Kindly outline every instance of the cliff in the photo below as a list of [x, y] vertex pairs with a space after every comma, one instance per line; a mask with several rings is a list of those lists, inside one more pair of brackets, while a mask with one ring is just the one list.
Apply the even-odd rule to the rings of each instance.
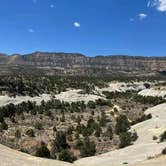
[[8, 56], [4, 54], [0, 54], [0, 68], [23, 67], [29, 69], [33, 68], [37, 68], [41, 70], [52, 69], [60, 70], [63, 73], [71, 73], [80, 72], [80, 74], [93, 73], [103, 73], [108, 74], [111, 72], [151, 72], [166, 71], [166, 57], [152, 57], [130, 56], [124, 56], [120, 55], [114, 56], [104, 56], [88, 57], [84, 55], [76, 53], [55, 53], [39, 52], [35, 52], [35, 53], [24, 55], [15, 54], [15, 55]]

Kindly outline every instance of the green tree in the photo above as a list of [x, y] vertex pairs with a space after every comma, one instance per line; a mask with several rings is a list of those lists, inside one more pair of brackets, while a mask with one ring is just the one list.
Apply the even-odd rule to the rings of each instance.
[[66, 133], [62, 131], [58, 131], [56, 134], [56, 137], [54, 142], [57, 150], [59, 153], [62, 149], [63, 150], [69, 147], [68, 143], [67, 142]]
[[130, 123], [125, 115], [120, 115], [118, 118], [117, 116], [115, 130], [116, 134], [118, 134], [126, 132], [130, 129]]

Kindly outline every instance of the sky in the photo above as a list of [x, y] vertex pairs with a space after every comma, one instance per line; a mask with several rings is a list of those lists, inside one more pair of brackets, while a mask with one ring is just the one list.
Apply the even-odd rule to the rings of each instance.
[[88, 56], [103, 55], [129, 55], [152, 56], [166, 56], [166, 0], [0, 0], [0, 53], [12, 54], [16, 53], [25, 54], [37, 51], [54, 52], [66, 52], [81, 53]]

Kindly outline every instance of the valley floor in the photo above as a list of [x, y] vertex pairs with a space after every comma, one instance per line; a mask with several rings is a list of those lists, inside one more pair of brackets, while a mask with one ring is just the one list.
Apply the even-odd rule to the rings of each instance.
[[[132, 129], [137, 131], [139, 137], [137, 141], [132, 145], [123, 149], [117, 150], [101, 155], [93, 157], [87, 158], [82, 159], [75, 162], [74, 165], [81, 166], [102, 166], [100, 165], [109, 166], [117, 166], [124, 165], [124, 163], [132, 164], [130, 165], [133, 166], [165, 166], [166, 158], [166, 157], [160, 157], [156, 159], [148, 160], [148, 158], [153, 157], [154, 157], [160, 154], [162, 150], [166, 147], [166, 143], [158, 143], [158, 140], [153, 140], [152, 137], [155, 136], [159, 136], [166, 128], [166, 123], [165, 119], [166, 115], [166, 103], [156, 106], [151, 108], [146, 111], [146, 113], [151, 113], [154, 117], [151, 119], [133, 126]], [[0, 156], [1, 166], [16, 166], [20, 165], [29, 166], [39, 166], [37, 165], [43, 166], [47, 165], [52, 166], [72, 166], [72, 164], [67, 163], [54, 160], [51, 160], [38, 158], [13, 150], [2, 145], [0, 145]]]
[[[127, 164], [130, 166], [165, 166], [166, 160], [165, 156], [156, 158], [156, 156], [160, 155], [163, 149], [166, 148], [166, 142], [162, 143], [158, 143], [159, 141], [159, 136], [166, 130], [166, 103], [147, 109], [144, 114], [152, 114], [152, 119], [142, 122], [132, 126], [131, 130], [137, 132], [138, 136], [138, 140], [132, 145], [125, 148], [116, 150], [97, 156], [82, 159], [78, 160], [73, 164], [71, 164], [55, 160], [51, 160], [34, 157], [11, 149], [4, 146], [0, 144], [0, 165], [3, 166], [21, 166], [19, 165], [28, 166], [73, 166], [121, 166]], [[16, 96], [16, 98], [11, 98], [7, 96], [0, 96], [0, 106], [6, 105], [10, 103], [17, 104], [27, 100], [35, 101], [39, 104], [43, 99], [47, 101], [51, 99], [51, 95], [44, 94], [40, 96], [32, 98], [27, 96], [24, 97], [20, 96]], [[87, 101], [87, 97], [94, 101], [102, 96], [94, 95], [89, 96], [78, 93], [78, 90], [70, 90], [55, 96], [55, 98], [66, 101], [70, 102], [80, 100]], [[119, 87], [115, 87], [111, 84], [110, 87], [102, 90], [116, 91], [117, 89], [126, 91], [126, 87], [117, 85]], [[139, 93], [144, 96], [146, 94], [152, 94], [150, 90], [145, 89], [141, 83], [136, 90], [141, 89], [139, 90], [143, 90]], [[165, 97], [165, 89], [163, 94], [163, 92], [159, 94], [155, 91], [154, 96], [160, 96]], [[153, 139], [154, 136], [158, 138], [158, 139], [154, 140]], [[153, 157], [155, 159], [148, 160]], [[114, 89], [110, 89], [111, 86]]]

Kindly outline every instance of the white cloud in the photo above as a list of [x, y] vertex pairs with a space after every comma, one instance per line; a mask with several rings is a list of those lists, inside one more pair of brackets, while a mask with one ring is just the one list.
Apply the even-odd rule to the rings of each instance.
[[30, 28], [29, 30], [28, 28], [28, 32], [33, 33], [35, 32], [34, 29]]
[[166, 12], [166, 0], [149, 0], [148, 3], [148, 5], [146, 6], [151, 7], [156, 7], [157, 10], [162, 12]]
[[82, 25], [78, 22], [74, 22], [73, 25], [78, 28]]
[[50, 6], [50, 8], [54, 8], [55, 7], [52, 3]]
[[157, 9], [162, 12], [165, 12], [166, 10], [166, 0], [159, 0], [158, 2]]
[[145, 19], [148, 15], [144, 13], [141, 13], [138, 15], [140, 20], [141, 20]]

